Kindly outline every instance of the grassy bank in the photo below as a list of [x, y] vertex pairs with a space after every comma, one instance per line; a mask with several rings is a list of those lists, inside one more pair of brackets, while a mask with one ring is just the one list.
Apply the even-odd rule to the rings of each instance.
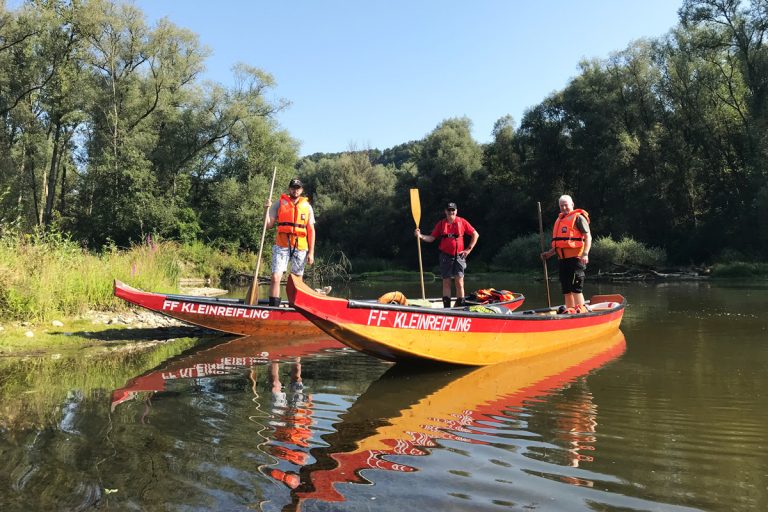
[[126, 305], [113, 296], [112, 283], [116, 278], [137, 287], [162, 292], [177, 292], [179, 277], [219, 277], [227, 267], [245, 271], [253, 267], [252, 255], [231, 255], [199, 244], [183, 245], [168, 242], [137, 245], [125, 250], [110, 248], [98, 253], [86, 251], [74, 242], [56, 234], [50, 235], [3, 236], [0, 240], [0, 322], [19, 321], [41, 322], [60, 317], [72, 317], [81, 315], [88, 310], [121, 310]]

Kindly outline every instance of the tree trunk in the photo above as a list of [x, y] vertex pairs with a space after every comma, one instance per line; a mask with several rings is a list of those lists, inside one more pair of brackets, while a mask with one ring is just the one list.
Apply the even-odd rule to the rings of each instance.
[[48, 175], [47, 186], [43, 191], [46, 195], [46, 200], [44, 214], [42, 219], [46, 228], [50, 226], [52, 219], [52, 215], [58, 178], [58, 169], [60, 152], [59, 145], [61, 137], [61, 121], [56, 121], [54, 128], [54, 136], [50, 168]]

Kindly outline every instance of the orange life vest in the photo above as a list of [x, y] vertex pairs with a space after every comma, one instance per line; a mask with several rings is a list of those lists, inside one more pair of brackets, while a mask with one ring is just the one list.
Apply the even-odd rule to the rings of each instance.
[[308, 250], [307, 233], [307, 228], [311, 214], [309, 203], [306, 197], [300, 197], [295, 205], [288, 194], [281, 194], [277, 218], [277, 230], [278, 234], [276, 242], [278, 246], [287, 247], [295, 246], [297, 250]]
[[514, 295], [512, 292], [505, 290], [497, 290], [493, 288], [481, 289], [476, 291], [474, 295], [475, 295], [477, 301], [482, 303], [495, 302], [506, 302], [514, 299]]
[[581, 209], [575, 209], [568, 214], [560, 214], [554, 226], [552, 236], [552, 247], [556, 249], [559, 258], [562, 259], [580, 256], [583, 252], [585, 243], [585, 234], [580, 231], [576, 226], [576, 221], [579, 215], [583, 216], [589, 224], [589, 217], [587, 212]]

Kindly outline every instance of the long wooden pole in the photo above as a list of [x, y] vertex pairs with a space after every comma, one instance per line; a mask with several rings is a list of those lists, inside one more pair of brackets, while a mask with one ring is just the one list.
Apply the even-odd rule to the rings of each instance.
[[[411, 208], [416, 227], [418, 230], [420, 222], [421, 212], [419, 193], [418, 189], [414, 188], [410, 190]], [[425, 291], [423, 269], [421, 250], [420, 244], [421, 240], [417, 238], [417, 242], [419, 265], [420, 278], [422, 297], [425, 301]]]
[[[269, 215], [269, 207], [265, 213], [264, 223], [263, 228], [254, 276], [245, 301], [249, 305], [255, 305], [258, 301], [258, 279], [262, 254], [264, 245]], [[269, 197], [269, 202], [271, 203], [273, 196], [273, 192], [277, 168], [275, 165], [273, 172], [270, 188]]]
[[[543, 227], [542, 214], [541, 203], [537, 201], [538, 213], [539, 227], [541, 252], [544, 253], [544, 242]], [[546, 259], [542, 260], [546, 287], [547, 304], [551, 309], [551, 302], [549, 284], [547, 263]]]

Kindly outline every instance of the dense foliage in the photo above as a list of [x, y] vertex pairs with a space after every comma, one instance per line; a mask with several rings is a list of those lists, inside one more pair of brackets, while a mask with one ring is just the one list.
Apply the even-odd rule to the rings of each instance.
[[543, 203], [545, 231], [555, 218], [557, 197], [568, 192], [591, 214], [595, 234], [628, 244], [626, 237], [663, 250], [674, 263], [763, 258], [768, 248], [768, 218], [762, 206], [768, 201], [768, 50], [765, 39], [768, 17], [765, 0], [684, 0], [679, 23], [662, 39], [637, 41], [606, 59], [585, 61], [568, 85], [528, 110], [519, 123], [504, 115], [493, 126], [491, 143], [481, 145], [472, 138], [470, 119], [446, 119], [422, 139], [384, 150], [368, 149], [298, 158], [298, 143], [276, 124], [275, 116], [288, 102], [270, 99], [276, 82], [265, 71], [243, 64], [234, 68], [232, 87], [199, 80], [207, 54], [195, 35], [164, 20], [151, 28], [134, 5], [112, 0], [29, 0], [15, 11], [0, 9], [0, 226], [5, 232], [62, 231], [88, 247], [127, 246], [150, 235], [231, 248], [255, 249], [259, 242], [265, 200], [273, 168], [278, 168], [278, 192], [293, 173], [303, 177], [317, 214], [320, 252], [341, 250], [354, 261], [412, 264], [416, 256], [408, 189], [420, 189], [423, 230], [429, 230], [440, 217], [443, 203], [451, 199], [483, 235], [473, 259], [505, 266], [516, 264], [515, 252], [536, 250], [537, 202]]
[[263, 201], [256, 192], [264, 190], [276, 165], [286, 181], [297, 157], [297, 144], [274, 122], [274, 115], [286, 106], [286, 101], [266, 99], [275, 82], [266, 72], [243, 64], [233, 70], [233, 87], [199, 81], [207, 54], [196, 35], [163, 20], [153, 27], [147, 26], [142, 12], [131, 4], [104, 0], [29, 0], [15, 12], [0, 10], [0, 111], [3, 121], [0, 143], [0, 223], [23, 231], [56, 227], [97, 249], [110, 240], [122, 247], [155, 233], [185, 241], [198, 239], [245, 247], [256, 245]]

